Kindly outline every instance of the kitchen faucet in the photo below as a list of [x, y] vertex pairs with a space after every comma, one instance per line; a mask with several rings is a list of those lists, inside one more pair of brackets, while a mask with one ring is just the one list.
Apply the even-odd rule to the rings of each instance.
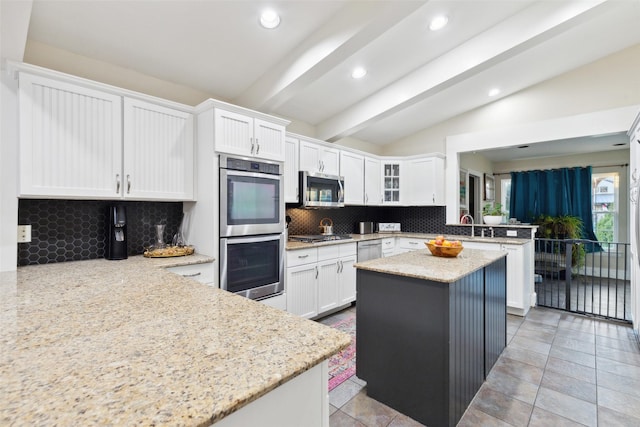
[[475, 237], [474, 232], [474, 221], [473, 217], [469, 214], [466, 214], [461, 217], [460, 221], [462, 224], [465, 218], [466, 218], [470, 219], [471, 223], [471, 237]]

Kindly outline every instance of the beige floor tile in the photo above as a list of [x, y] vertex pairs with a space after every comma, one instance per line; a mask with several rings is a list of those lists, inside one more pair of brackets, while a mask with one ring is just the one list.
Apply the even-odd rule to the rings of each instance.
[[350, 380], [346, 380], [346, 381], [336, 387], [336, 388], [329, 392], [329, 403], [340, 409], [345, 404], [361, 391], [363, 389], [362, 385], [356, 383]]
[[545, 371], [542, 381], [541, 386], [592, 403], [597, 403], [597, 388], [595, 384], [580, 380], [573, 377], [550, 371]]
[[640, 351], [636, 352], [632, 352], [628, 351], [620, 350], [608, 347], [604, 347], [600, 346], [596, 342], [596, 356], [620, 362], [631, 365], [640, 366]]
[[398, 412], [391, 408], [367, 396], [365, 391], [363, 390], [341, 408], [343, 412], [361, 422], [367, 426], [387, 426], [398, 414]]
[[484, 385], [485, 386], [524, 402], [533, 405], [538, 391], [538, 385], [531, 383], [503, 373], [494, 369], [489, 375]]
[[507, 423], [484, 412], [480, 410], [472, 404], [467, 410], [459, 422], [458, 421], [457, 427], [476, 427], [480, 426], [487, 427], [512, 427], [512, 425]]
[[640, 426], [640, 418], [637, 418], [618, 412], [602, 406], [598, 406], [598, 427], [631, 427]]
[[420, 427], [425, 425], [416, 421], [409, 417], [399, 413], [392, 421], [387, 427]]
[[541, 386], [534, 406], [587, 426], [597, 426], [597, 409], [594, 403], [587, 402], [565, 394]]
[[640, 418], [640, 398], [599, 386], [598, 389], [598, 406], [604, 407], [621, 413], [631, 417]]
[[587, 366], [561, 359], [550, 356], [545, 371], [548, 371], [566, 375], [589, 383], [596, 384], [596, 370]]
[[[502, 356], [511, 359], [526, 363], [536, 367], [544, 369], [546, 365], [548, 357], [547, 355], [519, 348], [513, 347], [508, 347], [503, 350]], [[595, 357], [594, 362], [595, 364]]]
[[517, 335], [516, 335], [509, 344], [510, 347], [519, 348], [524, 350], [533, 351], [546, 355], [548, 355], [550, 351], [551, 347], [551, 343], [545, 343], [535, 340]]
[[473, 401], [474, 407], [485, 413], [515, 426], [527, 425], [533, 406], [505, 394], [495, 391], [483, 384]]
[[629, 377], [625, 375], [619, 375], [601, 370], [597, 371], [597, 383], [598, 387], [602, 387], [619, 392], [628, 394], [637, 398], [640, 398], [640, 381]]
[[595, 369], [596, 365], [596, 359], [595, 355], [574, 350], [568, 349], [569, 348], [554, 345], [551, 349], [549, 356], [559, 359], [565, 360], [589, 367]]
[[543, 373], [543, 369], [515, 360], [504, 357], [500, 357], [492, 369], [501, 373], [509, 375], [534, 384], [540, 384]]
[[343, 412], [338, 410], [329, 417], [329, 423], [330, 427], [369, 427], [350, 416]]
[[570, 338], [566, 336], [556, 336], [556, 337], [553, 343], [554, 346], [558, 346], [572, 350], [590, 354], [595, 355], [595, 343], [591, 343], [576, 339]]
[[528, 425], [530, 427], [583, 427], [584, 425], [573, 421], [550, 412], [538, 407], [534, 407], [530, 421]]

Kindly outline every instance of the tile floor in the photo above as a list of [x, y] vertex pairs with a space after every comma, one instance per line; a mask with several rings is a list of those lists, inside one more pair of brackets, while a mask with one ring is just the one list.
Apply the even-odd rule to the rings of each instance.
[[[640, 346], [630, 327], [617, 323], [590, 318], [545, 308], [533, 308], [525, 318], [509, 315], [507, 325], [507, 346], [457, 426], [640, 426]], [[330, 427], [348, 426], [369, 427], [377, 426], [410, 427], [423, 425], [366, 396], [366, 383], [354, 376], [330, 392], [329, 397], [331, 408]], [[325, 324], [333, 323], [346, 314], [344, 310], [321, 320]]]

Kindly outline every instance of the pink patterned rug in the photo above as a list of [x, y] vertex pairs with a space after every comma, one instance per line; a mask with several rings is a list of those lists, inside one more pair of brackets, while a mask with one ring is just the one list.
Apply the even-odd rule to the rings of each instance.
[[339, 321], [329, 326], [349, 334], [352, 336], [351, 343], [347, 348], [329, 359], [329, 392], [355, 374], [356, 368], [356, 321], [355, 312], [347, 318]]

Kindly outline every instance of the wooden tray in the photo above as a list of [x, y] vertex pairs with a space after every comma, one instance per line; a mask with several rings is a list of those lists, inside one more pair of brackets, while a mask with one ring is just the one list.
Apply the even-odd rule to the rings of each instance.
[[191, 255], [195, 252], [194, 246], [186, 246], [182, 247], [174, 246], [168, 246], [160, 249], [149, 248], [144, 250], [143, 256], [150, 258], [160, 258], [175, 257]]

